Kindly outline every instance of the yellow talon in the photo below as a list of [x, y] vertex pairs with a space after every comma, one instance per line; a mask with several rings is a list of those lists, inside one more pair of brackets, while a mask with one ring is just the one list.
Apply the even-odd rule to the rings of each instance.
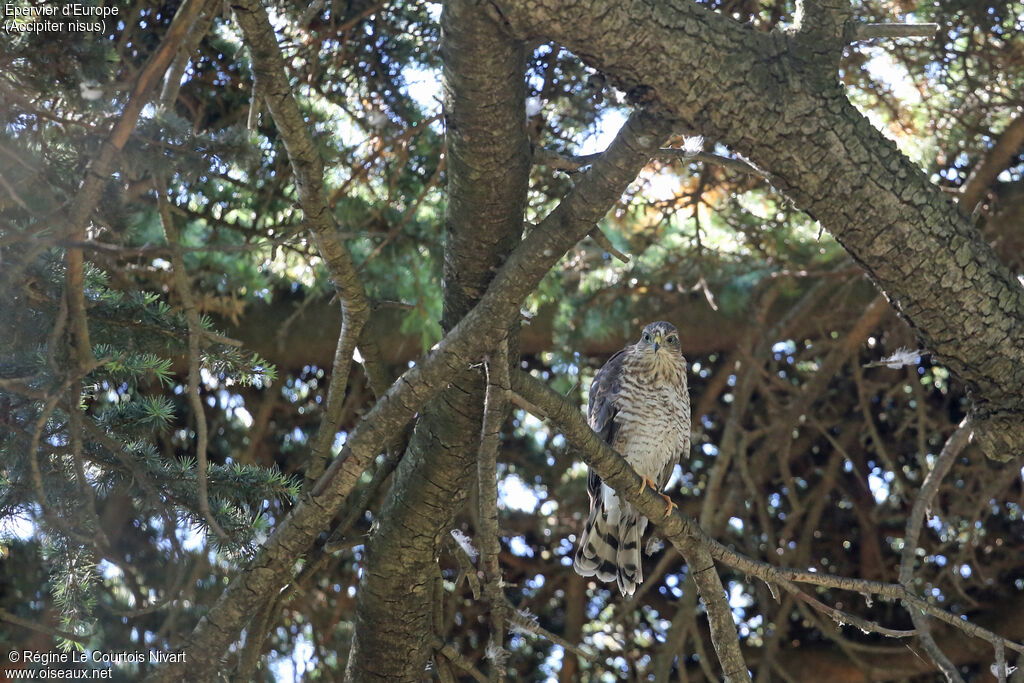
[[662, 497], [666, 501], [666, 505], [665, 516], [668, 517], [671, 513], [672, 509], [678, 508], [677, 504], [672, 501], [670, 497], [666, 494], [658, 492], [658, 495]]
[[665, 516], [668, 517], [671, 513], [672, 509], [677, 509], [678, 505], [672, 501], [668, 495], [659, 491], [655, 483], [650, 479], [646, 477], [642, 477], [642, 481], [641, 486], [638, 492], [642, 494], [645, 488], [650, 488], [661, 497], [665, 500], [666, 504]]

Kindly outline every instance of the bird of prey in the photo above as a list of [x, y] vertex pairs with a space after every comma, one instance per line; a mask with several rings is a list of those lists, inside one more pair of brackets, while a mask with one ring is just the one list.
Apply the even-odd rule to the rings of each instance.
[[[689, 455], [691, 412], [686, 372], [687, 364], [681, 352], [678, 330], [668, 322], [653, 322], [645, 327], [639, 340], [614, 354], [595, 376], [589, 392], [588, 419], [591, 428], [623, 457], [643, 479], [645, 485], [655, 489], [666, 500], [668, 513], [675, 504], [662, 492], [682, 454]], [[643, 579], [640, 543], [648, 520], [622, 499], [591, 469], [588, 475], [590, 510], [574, 560], [574, 570], [583, 577], [595, 576], [603, 582], [616, 581], [622, 595], [632, 595]]]

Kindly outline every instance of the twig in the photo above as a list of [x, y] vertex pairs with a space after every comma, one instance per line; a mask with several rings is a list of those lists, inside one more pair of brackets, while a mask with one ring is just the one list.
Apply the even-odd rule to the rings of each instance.
[[342, 326], [333, 363], [326, 408], [314, 442], [305, 480], [308, 489], [324, 471], [339, 423], [356, 341], [369, 317], [369, 303], [350, 254], [340, 238], [324, 192], [323, 162], [313, 143], [311, 134], [291, 90], [282, 54], [265, 8], [256, 0], [243, 0], [231, 5], [252, 58], [254, 77], [259, 79], [262, 98], [282, 137], [292, 169], [299, 202], [319, 252], [331, 275], [342, 310]]
[[864, 386], [862, 370], [858, 363], [853, 363], [852, 368], [854, 381], [857, 387], [857, 396], [859, 406], [871, 437], [873, 449], [887, 470], [893, 473], [895, 478], [893, 482], [895, 491], [901, 498], [905, 498], [907, 494], [902, 475], [902, 469], [897, 466], [887, 450], [879, 432], [869, 404], [869, 396]]
[[[191, 292], [183, 257], [179, 251], [171, 255], [173, 279], [185, 313], [188, 327], [188, 347], [189, 365], [186, 391], [196, 424], [196, 449], [198, 494], [200, 511], [212, 531], [224, 542], [230, 539], [215, 519], [209, 506], [207, 477], [208, 463], [207, 451], [208, 445], [208, 426], [199, 386], [201, 362], [200, 349], [200, 339], [203, 332], [200, 316]], [[171, 246], [179, 244], [179, 235], [173, 220], [165, 187], [157, 186], [158, 209], [166, 239]]]
[[998, 679], [998, 683], [1006, 683], [1007, 669], [1005, 657], [1005, 650], [1002, 643], [996, 643], [994, 648], [995, 652], [995, 660], [996, 674]]
[[[909, 592], [913, 578], [915, 557], [922, 525], [926, 512], [930, 507], [941, 482], [949, 472], [960, 453], [969, 441], [972, 431], [969, 426], [969, 419], [965, 418], [945, 443], [935, 464], [924, 480], [906, 524], [898, 578], [899, 583]], [[919, 633], [919, 639], [923, 648], [933, 662], [943, 673], [948, 681], [956, 683], [963, 683], [963, 679], [956, 667], [945, 654], [931, 635], [927, 619], [917, 610], [908, 610], [913, 622]], [[922, 465], [925, 454], [921, 453]], [[996, 643], [997, 648], [1001, 648], [1002, 644]]]
[[0, 608], [0, 620], [20, 626], [24, 628], [56, 637], [65, 639], [83, 645], [88, 645], [95, 634], [92, 633], [82, 636], [52, 628], [43, 625], [36, 622], [20, 618], [4, 609]]
[[866, 23], [857, 25], [854, 32], [853, 41], [860, 41], [878, 38], [923, 37], [933, 37], [940, 28], [938, 23]]
[[[673, 662], [683, 651], [686, 639], [690, 632], [691, 626], [695, 624], [696, 604], [696, 590], [691, 576], [687, 576], [681, 588], [683, 596], [676, 608], [676, 612], [666, 633], [664, 643], [655, 656], [653, 666], [655, 683], [668, 683]], [[678, 670], [685, 670], [685, 664], [680, 656]]]
[[914, 559], [923, 520], [926, 512], [929, 508], [941, 482], [948, 473], [960, 453], [969, 441], [972, 431], [969, 426], [969, 419], [965, 418], [945, 443], [933, 468], [925, 478], [906, 524], [898, 581], [902, 585], [908, 588], [913, 577]]
[[246, 633], [246, 639], [240, 655], [235, 680], [240, 681], [250, 681], [256, 679], [255, 673], [259, 663], [262, 652], [262, 646], [270, 629], [272, 616], [283, 600], [283, 596], [278, 596], [274, 599], [269, 600], [263, 605], [251, 623]]
[[442, 643], [439, 639], [434, 641], [433, 645], [434, 649], [445, 657], [450, 662], [467, 673], [480, 683], [488, 683], [488, 678], [482, 673], [464, 656], [460, 653], [450, 644]]
[[445, 167], [447, 156], [442, 148], [440, 158], [433, 174], [412, 204], [406, 211], [402, 218], [392, 227], [384, 238], [358, 266], [356, 271], [361, 272], [367, 265], [380, 254], [383, 249], [397, 237], [414, 216], [416, 212], [428, 194], [438, 182]]
[[588, 234], [595, 242], [611, 255], [623, 263], [629, 263], [630, 256], [620, 251], [612, 244], [610, 240], [598, 226], [595, 226]]
[[815, 609], [829, 616], [839, 625], [850, 624], [866, 632], [872, 632], [892, 638], [907, 638], [918, 634], [918, 630], [901, 630], [891, 629], [861, 618], [825, 604], [813, 597], [799, 590], [793, 583], [783, 580], [778, 583], [798, 599], [806, 603]]
[[69, 418], [69, 428], [75, 474], [79, 487], [81, 499], [84, 499], [85, 509], [91, 522], [98, 547], [107, 550], [110, 546], [109, 541], [104, 531], [97, 511], [95, 493], [86, 476], [85, 468], [83, 460], [82, 417], [79, 406], [82, 393], [80, 381], [73, 384], [67, 395], [67, 406]]
[[684, 150], [672, 148], [663, 148], [659, 153], [658, 158], [667, 159], [693, 160], [720, 166], [745, 175], [755, 175], [770, 181], [770, 176], [767, 171], [740, 157], [732, 157], [706, 152], [699, 152], [695, 154], [689, 154]]
[[[500, 447], [500, 432], [508, 412], [510, 388], [508, 343], [506, 339], [499, 343], [493, 354], [486, 359], [485, 366], [487, 382], [478, 456], [478, 494], [480, 529], [481, 566], [484, 571], [483, 593], [490, 609], [491, 631], [488, 652], [499, 653], [504, 646], [505, 618], [506, 604], [502, 589], [502, 576], [499, 564], [500, 545], [497, 506], [497, 454]], [[500, 657], [494, 656], [489, 667], [489, 677], [492, 683], [502, 679], [506, 673]]]
[[1017, 154], [1020, 147], [1024, 142], [1024, 115], [1018, 115], [1003, 130], [990, 148], [973, 167], [967, 179], [959, 189], [959, 202], [963, 213], [975, 213], [983, 204], [983, 198], [999, 174], [1011, 165], [1011, 161]]
[[227, 253], [243, 253], [265, 248], [272, 248], [293, 240], [292, 236], [277, 239], [234, 245], [226, 244], [194, 246], [185, 247], [180, 245], [176, 248], [166, 245], [148, 245], [132, 247], [110, 244], [93, 240], [56, 240], [53, 245], [68, 248], [75, 248], [86, 249], [125, 258], [145, 256], [169, 256], [175, 253], [206, 253], [210, 252]]
[[14, 201], [17, 204], [26, 211], [32, 212], [29, 207], [21, 198], [17, 193], [13, 186], [0, 174], [0, 183], [8, 193]]
[[324, 553], [335, 553], [348, 547], [351, 540], [348, 536], [350, 529], [369, 506], [371, 498], [382, 488], [384, 483], [397, 466], [401, 455], [401, 449], [394, 449], [378, 467], [370, 482], [359, 491], [357, 495], [350, 496], [345, 507], [339, 515], [340, 521], [327, 540], [324, 545]]
[[542, 627], [535, 621], [519, 611], [514, 609], [511, 604], [507, 604], [507, 608], [510, 622], [514, 624], [520, 629], [533, 633], [542, 637], [585, 660], [592, 662], [598, 661], [597, 655], [574, 644]]
[[48, 521], [55, 522], [56, 526], [77, 539], [79, 534], [73, 534], [60, 517], [52, 515], [46, 494], [38, 457], [39, 446], [46, 423], [54, 411], [61, 396], [73, 385], [90, 372], [107, 361], [105, 360], [93, 360], [90, 365], [79, 369], [76, 373], [69, 377], [46, 399], [42, 410], [37, 418], [30, 438], [29, 453], [30, 472], [40, 508]]
[[197, 49], [204, 36], [209, 32], [218, 13], [216, 6], [211, 3], [204, 7], [202, 13], [195, 18], [184, 39], [178, 48], [172, 63], [166, 72], [159, 100], [161, 107], [168, 110], [173, 108], [180, 89], [181, 81], [192, 55]]
[[250, 98], [250, 104], [247, 119], [247, 130], [252, 132], [257, 129], [259, 122], [259, 116], [262, 104], [262, 98], [260, 90], [260, 81], [257, 73], [254, 70]]

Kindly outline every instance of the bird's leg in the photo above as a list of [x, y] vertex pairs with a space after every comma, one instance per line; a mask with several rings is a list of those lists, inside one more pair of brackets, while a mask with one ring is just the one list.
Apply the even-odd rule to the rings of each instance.
[[673, 508], [678, 508], [677, 504], [673, 502], [668, 495], [658, 490], [657, 485], [650, 479], [646, 477], [642, 477], [642, 482], [638, 493], [642, 493], [645, 488], [650, 488], [661, 497], [665, 500], [666, 504], [665, 517], [669, 516]]
[[655, 483], [650, 478], [646, 477], [642, 477], [642, 481], [641, 486], [637, 494], [643, 493], [644, 489], [649, 487], [656, 492], [658, 492], [658, 489]]

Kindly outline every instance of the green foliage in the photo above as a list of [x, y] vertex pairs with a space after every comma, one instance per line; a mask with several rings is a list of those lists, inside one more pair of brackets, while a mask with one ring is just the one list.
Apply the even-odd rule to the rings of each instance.
[[[122, 113], [139, 71], [165, 38], [173, 7], [119, 2], [126, 25], [103, 34], [6, 34], [0, 57], [0, 518], [0, 606], [18, 616], [84, 636], [93, 650], [162, 649], [180, 640], [296, 503], [327, 400], [336, 318], [334, 286], [306, 228], [284, 143], [265, 106], [249, 126], [253, 71], [236, 23], [221, 16], [195, 50], [174, 104], [146, 107], [86, 223], [84, 293], [95, 369], [78, 368], [67, 301], [68, 213], [105, 138]], [[548, 347], [523, 354], [522, 363], [582, 407], [594, 372], [643, 319], [680, 312], [684, 343], [710, 336], [702, 324], [724, 320], [718, 337], [690, 355], [695, 404], [705, 397], [688, 465], [678, 473], [678, 492], [698, 503], [713, 484], [709, 474], [726, 446], [737, 464], [718, 537], [754, 555], [810, 566], [821, 557], [852, 576], [877, 539], [882, 569], [893, 564], [907, 506], [891, 482], [919, 481], [966, 406], [964, 391], [949, 370], [926, 359], [906, 371], [860, 367], [911, 341], [893, 320], [874, 325], [871, 343], [821, 379], [825, 358], [845, 341], [869, 291], [838, 244], [759, 177], [706, 161], [678, 160], [654, 162], [600, 226], [627, 264], [585, 239], [550, 272], [523, 306], [536, 327], [523, 330]], [[441, 339], [446, 171], [436, 3], [392, 3], [383, 8], [358, 1], [277, 5], [272, 10], [294, 92], [324, 166], [329, 210], [378, 314], [394, 314], [377, 334], [392, 378]], [[944, 26], [935, 40], [850, 46], [841, 73], [851, 99], [939, 182], [955, 190], [1017, 112], [1024, 89], [1019, 8], [1012, 2], [893, 3], [869, 0], [855, 3], [858, 21], [888, 21], [903, 13]], [[579, 607], [580, 637], [618, 647], [597, 665], [580, 662], [579, 680], [643, 673], [687, 587], [685, 569], [659, 551], [653, 561], [666, 564], [642, 603], [624, 607], [601, 585], [570, 599], [572, 546], [585, 503], [586, 470], [547, 425], [517, 410], [503, 434], [501, 524], [507, 596], [552, 631], [565, 633]], [[1020, 505], [995, 499], [1011, 479], [965, 458], [940, 511], [922, 575], [943, 605], [1000, 601], [1024, 585], [1019, 563], [1006, 558], [1019, 541]], [[627, 96], [565, 49], [542, 43], [529, 56], [526, 70], [532, 147], [568, 155], [598, 151], [628, 111]], [[282, 657], [311, 651], [308, 678], [340, 678], [354, 626], [353, 596], [368, 562], [362, 544], [338, 553], [297, 583], [264, 648]], [[207, 500], [226, 541], [211, 533], [199, 495], [198, 420], [187, 394], [189, 330], [154, 187], [167, 186], [189, 285], [201, 314], [200, 398], [207, 429]], [[764, 588], [737, 574], [731, 579], [744, 645], [759, 649], [774, 636], [819, 646], [823, 635], [799, 614], [756, 613]], [[447, 638], [462, 652], [482, 663], [485, 618], [452, 557], [441, 554]], [[519, 632], [508, 641], [510, 670], [545, 681], [571, 656], [539, 637]], [[541, 221], [578, 178], [538, 163], [532, 168], [526, 222]], [[702, 2], [763, 32], [792, 21], [794, 2]], [[357, 366], [341, 403], [340, 444], [377, 400]], [[813, 504], [826, 476], [840, 483], [828, 491], [828, 512], [805, 532], [790, 528]], [[360, 544], [380, 511], [380, 495], [369, 496], [346, 538]], [[972, 553], [991, 563], [993, 584], [951, 575]], [[785, 440], [771, 432], [804, 393], [807, 402]], [[21, 628], [0, 622], [0, 641], [28, 642]], [[796, 310], [818, 283], [832, 294]], [[862, 614], [888, 624], [892, 614], [876, 606]], [[1004, 173], [1019, 181], [1019, 156]], [[867, 482], [884, 483], [878, 502]], [[364, 473], [357, 494], [375, 478]]]

